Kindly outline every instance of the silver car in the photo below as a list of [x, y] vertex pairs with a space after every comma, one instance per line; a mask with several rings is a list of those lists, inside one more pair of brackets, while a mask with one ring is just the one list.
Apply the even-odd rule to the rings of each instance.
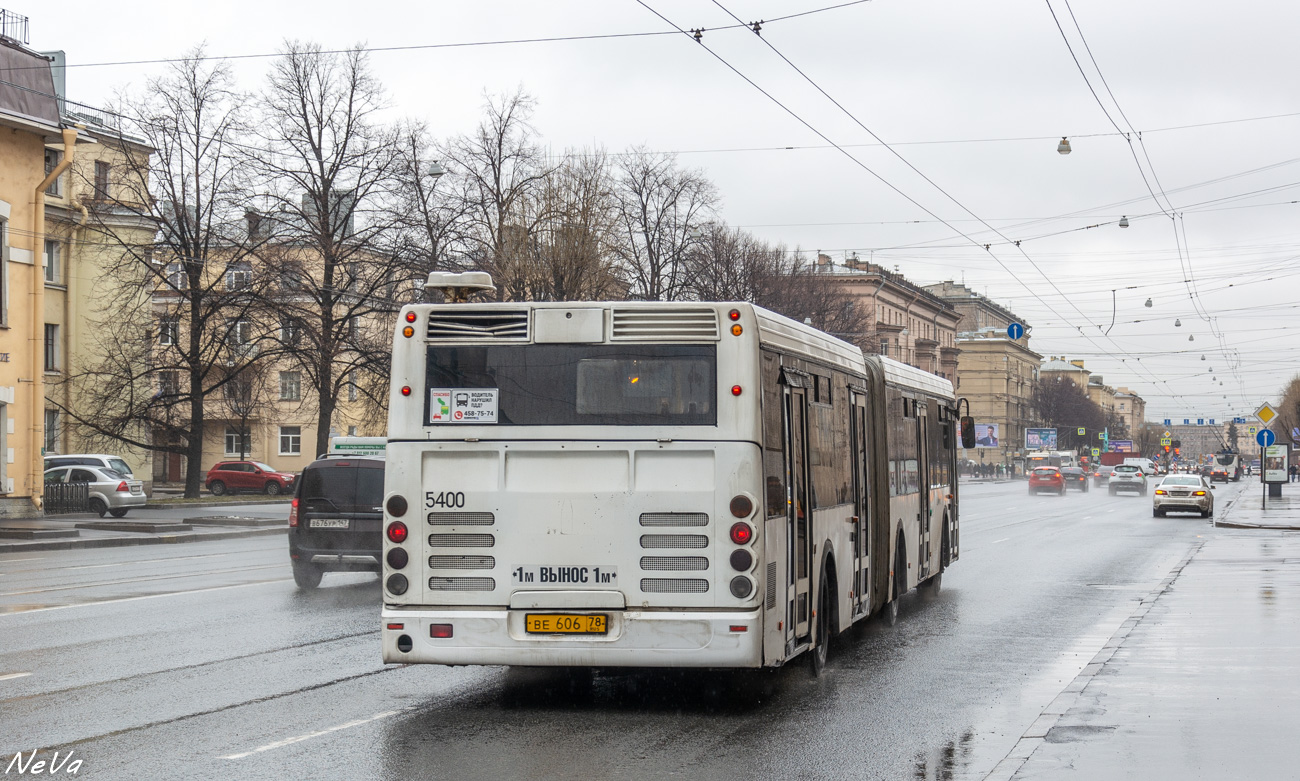
[[118, 518], [125, 516], [131, 507], [144, 507], [147, 501], [143, 488], [143, 483], [107, 467], [83, 465], [50, 468], [44, 472], [45, 484], [72, 483], [84, 482], [89, 484], [89, 509], [102, 517], [107, 513]]
[[1197, 475], [1172, 475], [1167, 477], [1156, 487], [1153, 497], [1153, 517], [1163, 517], [1168, 512], [1197, 512], [1203, 517], [1212, 517], [1214, 509], [1213, 485], [1204, 477]]

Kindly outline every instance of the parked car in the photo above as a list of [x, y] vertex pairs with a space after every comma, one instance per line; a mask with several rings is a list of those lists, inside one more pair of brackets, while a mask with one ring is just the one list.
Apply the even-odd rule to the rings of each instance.
[[1066, 488], [1074, 488], [1086, 492], [1089, 490], [1089, 474], [1083, 468], [1077, 467], [1063, 467], [1059, 469], [1062, 474]]
[[1033, 469], [1028, 478], [1028, 491], [1031, 496], [1047, 489], [1064, 496], [1066, 489], [1066, 483], [1060, 467], [1042, 466]]
[[1153, 496], [1153, 516], [1160, 517], [1165, 516], [1167, 512], [1197, 512], [1203, 517], [1212, 517], [1214, 510], [1214, 487], [1205, 477], [1197, 475], [1172, 475], [1167, 477], [1155, 488]]
[[111, 469], [129, 478], [134, 478], [135, 476], [130, 466], [119, 456], [103, 454], [67, 454], [65, 455], [52, 455], [44, 457], [44, 469], [48, 470], [57, 467], [84, 465], [100, 467]]
[[325, 571], [379, 571], [382, 552], [382, 507], [384, 492], [384, 462], [382, 458], [350, 456], [327, 456], [314, 461], [305, 468], [297, 484], [289, 516], [289, 549], [295, 582], [302, 589], [312, 589], [318, 586]]
[[80, 465], [76, 466], [60, 466], [44, 471], [45, 484], [75, 483], [84, 482], [89, 484], [89, 509], [102, 517], [107, 513], [116, 518], [124, 517], [131, 507], [144, 507], [147, 501], [141, 481], [135, 480], [120, 472], [101, 466]]
[[1147, 494], [1147, 478], [1140, 466], [1128, 464], [1113, 467], [1108, 483], [1109, 492], [1113, 496], [1122, 491], [1132, 491], [1144, 496]]
[[224, 461], [216, 464], [209, 470], [205, 478], [205, 487], [213, 494], [218, 496], [241, 491], [263, 492], [269, 495], [277, 495], [292, 491], [295, 481], [294, 474], [281, 472], [261, 462], [249, 461]]

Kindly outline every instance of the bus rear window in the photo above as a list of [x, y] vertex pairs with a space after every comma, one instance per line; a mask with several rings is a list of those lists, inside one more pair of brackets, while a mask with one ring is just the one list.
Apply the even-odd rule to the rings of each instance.
[[[599, 425], [716, 426], [716, 350], [714, 345], [636, 345], [549, 345], [437, 346], [428, 348], [426, 389], [464, 390], [496, 389], [496, 423], [500, 425]], [[430, 394], [425, 394], [425, 425], [434, 425], [430, 413]]]

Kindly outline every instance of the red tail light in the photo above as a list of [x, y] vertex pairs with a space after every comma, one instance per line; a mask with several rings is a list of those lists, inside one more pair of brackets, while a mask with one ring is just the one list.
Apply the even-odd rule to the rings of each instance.
[[297, 497], [292, 500], [288, 521], [290, 527], [298, 527], [298, 507], [299, 501]]
[[430, 638], [444, 639], [453, 637], [453, 624], [430, 624]]
[[129, 488], [126, 481], [121, 481], [115, 490], [118, 492], [129, 492]]
[[389, 540], [394, 543], [403, 543], [407, 538], [408, 532], [407, 527], [403, 522], [397, 521], [393, 521], [387, 528], [387, 535]]
[[753, 529], [747, 524], [743, 522], [737, 522], [730, 528], [730, 537], [733, 543], [740, 545], [747, 545], [752, 539]]

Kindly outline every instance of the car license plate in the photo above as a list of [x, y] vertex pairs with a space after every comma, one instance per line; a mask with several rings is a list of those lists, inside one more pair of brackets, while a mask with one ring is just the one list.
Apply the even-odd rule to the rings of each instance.
[[607, 615], [601, 614], [525, 614], [525, 628], [528, 633], [561, 634], [607, 634]]
[[310, 528], [341, 528], [345, 529], [349, 527], [349, 519], [337, 519], [315, 518], [310, 520], [309, 524]]

